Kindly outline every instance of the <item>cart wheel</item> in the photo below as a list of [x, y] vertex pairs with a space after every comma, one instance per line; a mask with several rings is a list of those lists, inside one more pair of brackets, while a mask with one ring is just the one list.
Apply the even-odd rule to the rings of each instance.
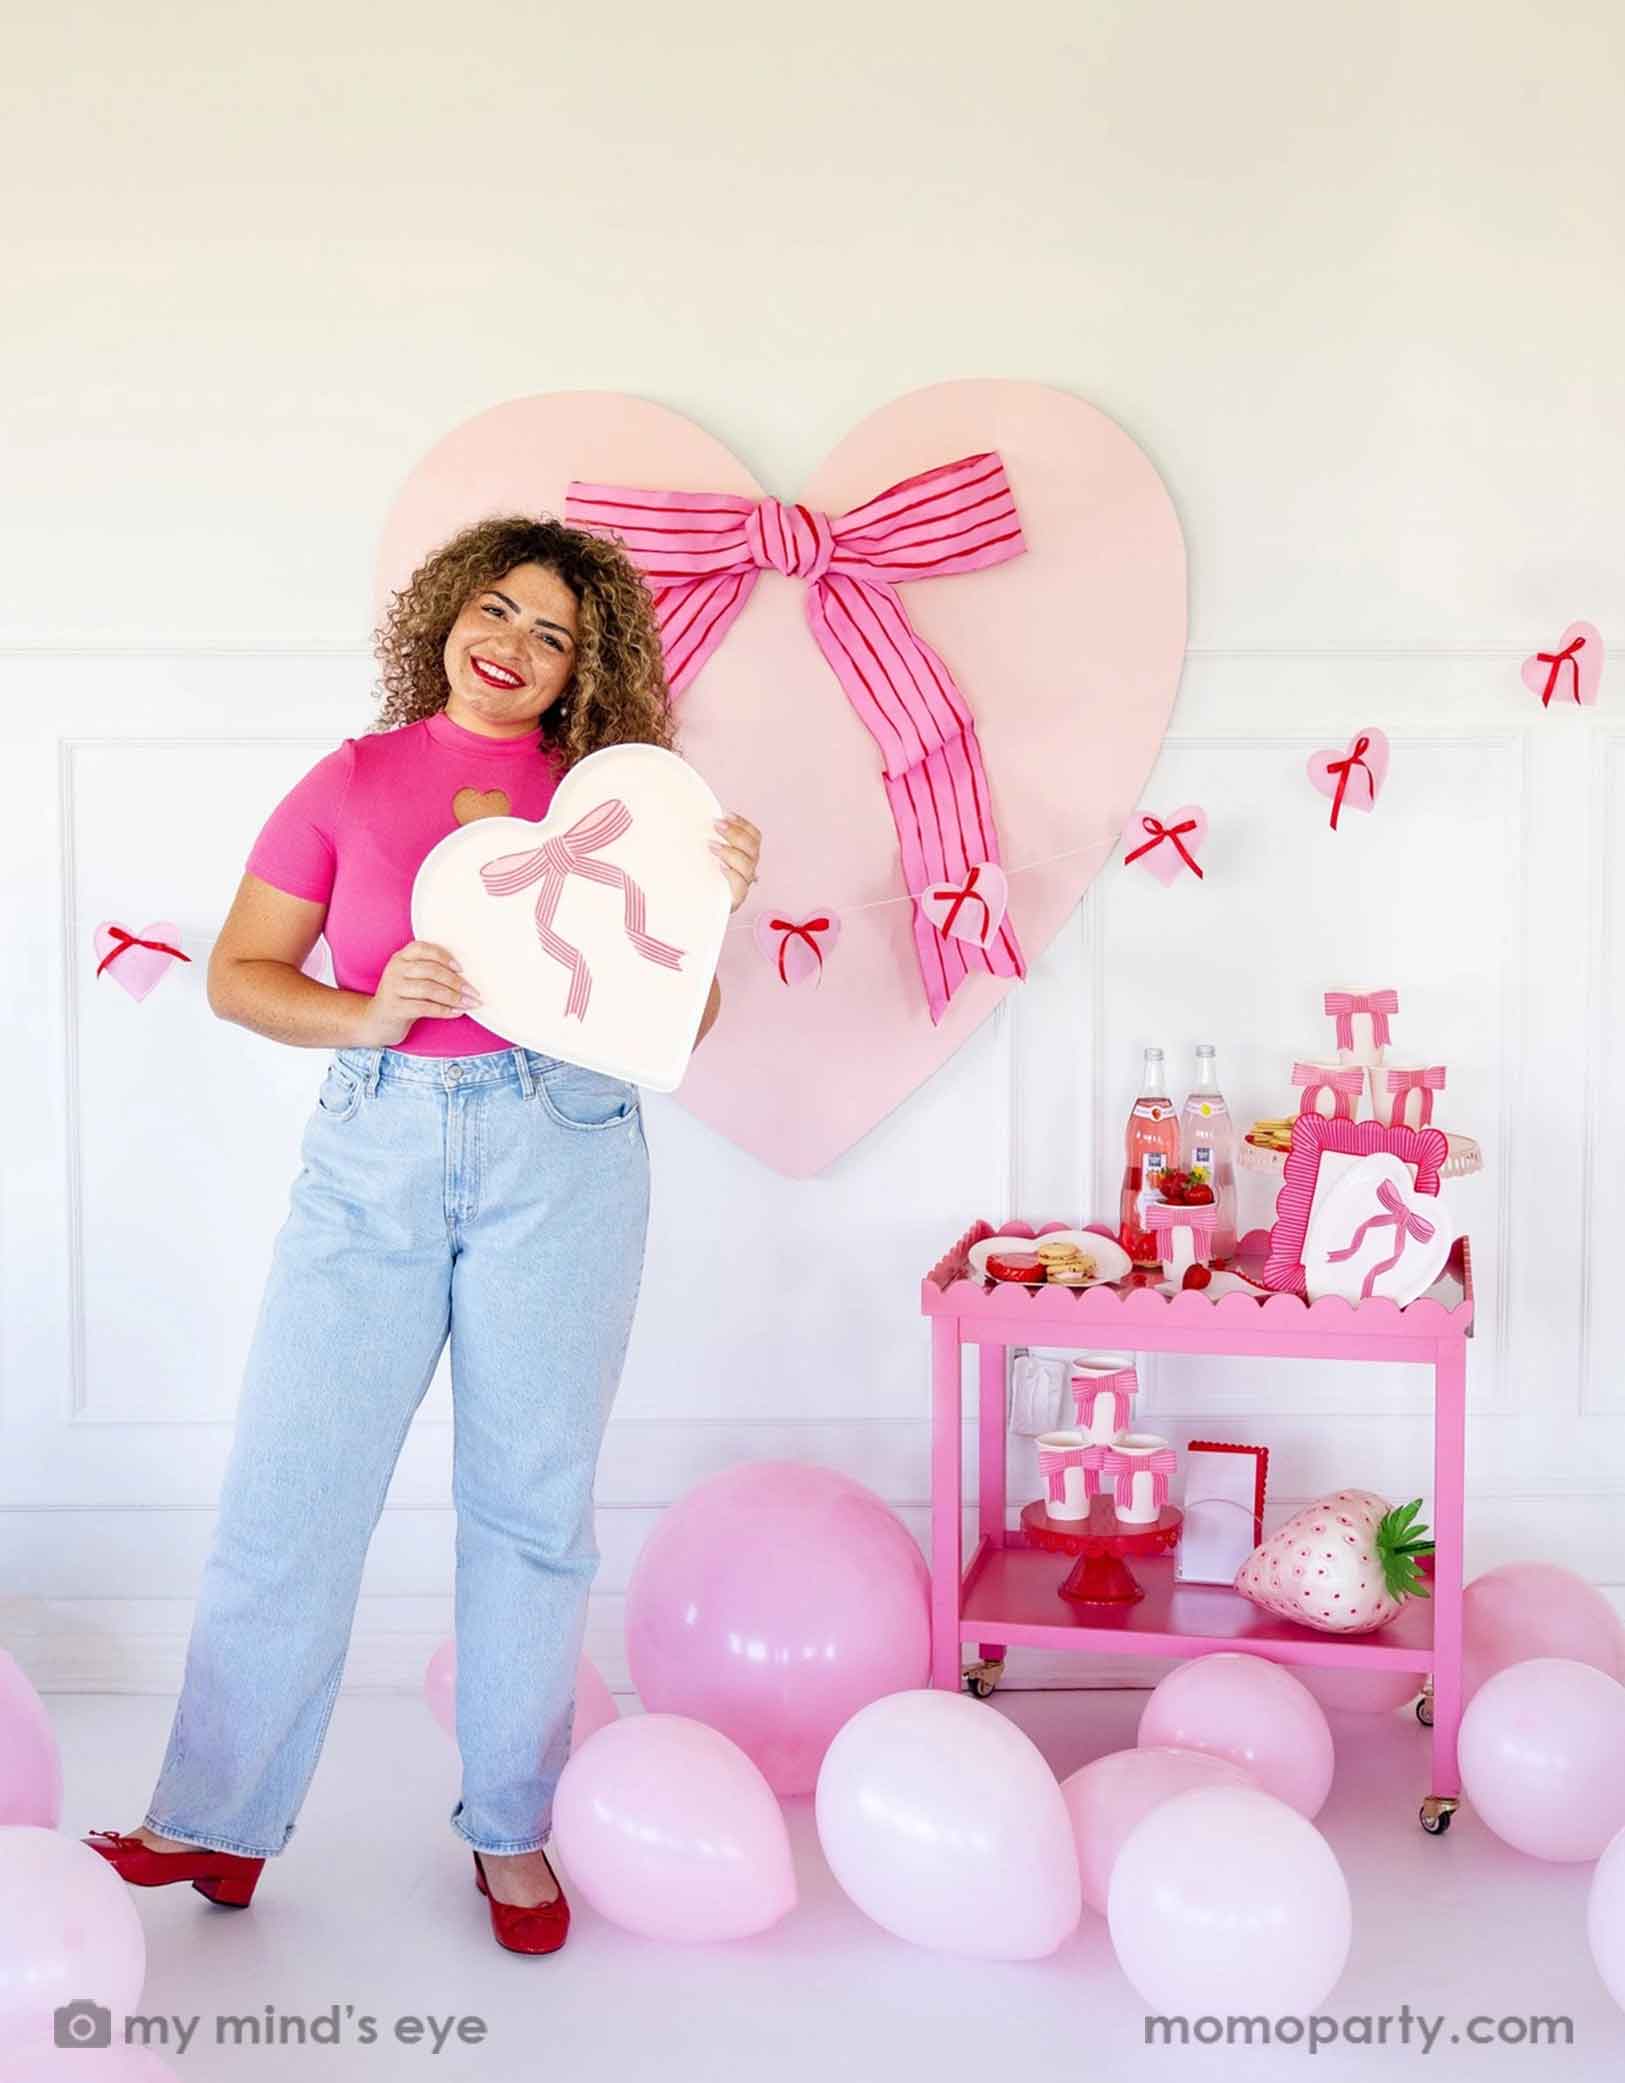
[[1418, 1722], [1423, 1728], [1431, 1728], [1434, 1724], [1433, 1701], [1431, 1691], [1425, 1691], [1415, 1703], [1415, 1715]]
[[1459, 1803], [1454, 1798], [1429, 1796], [1422, 1804], [1419, 1817], [1423, 1830], [1436, 1837], [1446, 1834]]
[[966, 1689], [979, 1699], [985, 1700], [991, 1697], [1004, 1671], [1004, 1659], [984, 1660], [967, 1666], [964, 1675]]

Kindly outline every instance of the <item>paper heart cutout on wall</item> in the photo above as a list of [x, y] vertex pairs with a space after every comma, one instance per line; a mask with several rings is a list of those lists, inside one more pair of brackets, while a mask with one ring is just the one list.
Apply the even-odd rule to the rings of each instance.
[[[989, 449], [1002, 456], [1028, 549], [998, 568], [899, 588], [912, 627], [945, 661], [977, 724], [1010, 893], [1010, 915], [1031, 967], [1114, 851], [1158, 754], [1175, 696], [1186, 633], [1186, 557], [1174, 505], [1151, 462], [1120, 427], [1084, 400], [1044, 386], [993, 380], [943, 384], [898, 398], [858, 424], [794, 495], [812, 510], [842, 514], [910, 475]], [[740, 618], [678, 705], [679, 747], [724, 801], [763, 829], [760, 904], [780, 917], [806, 916], [809, 889], [828, 899], [845, 921], [839, 956], [816, 991], [786, 992], [747, 929], [728, 933], [720, 966], [725, 1011], [683, 1077], [678, 1103], [771, 1166], [796, 1177], [818, 1173], [940, 1067], [1003, 998], [1009, 981], [973, 975], [934, 1025], [923, 996], [908, 896], [876, 747], [807, 629], [805, 584], [767, 570]], [[588, 392], [521, 397], [468, 420], [428, 452], [405, 483], [386, 520], [374, 582], [377, 614], [425, 557], [463, 527], [494, 512], [561, 513], [571, 479], [762, 497], [764, 490], [723, 444], [678, 413], [618, 393]]]
[[1316, 1201], [1303, 1246], [1304, 1289], [1310, 1300], [1337, 1295], [1353, 1301], [1377, 1294], [1403, 1305], [1422, 1295], [1442, 1274], [1456, 1236], [1445, 1195], [1418, 1192], [1407, 1164], [1389, 1152], [1377, 1152], [1352, 1163]]
[[1573, 703], [1585, 706], [1597, 704], [1605, 657], [1605, 647], [1600, 632], [1592, 625], [1583, 621], [1569, 624], [1551, 650], [1536, 653], [1522, 661], [1521, 678], [1527, 689], [1541, 698], [1543, 706]]
[[1167, 888], [1182, 874], [1204, 879], [1199, 857], [1208, 833], [1208, 819], [1202, 807], [1188, 803], [1164, 817], [1145, 812], [1133, 822], [1126, 836], [1125, 864], [1143, 868]]
[[759, 914], [753, 924], [755, 942], [780, 982], [790, 988], [822, 981], [825, 960], [841, 935], [841, 919], [831, 906], [815, 906], [804, 915], [782, 914], [770, 911]]
[[985, 947], [991, 943], [1007, 913], [1009, 897], [1008, 880], [997, 862], [974, 862], [962, 881], [929, 885], [921, 894], [921, 907], [939, 932]]
[[414, 878], [411, 907], [413, 935], [448, 947], [481, 1000], [479, 1022], [508, 1041], [662, 1091], [673, 1089], [682, 1076], [707, 998], [729, 912], [729, 885], [709, 845], [720, 807], [704, 779], [670, 751], [628, 743], [594, 752], [565, 775], [542, 822], [484, 816], [447, 835], [427, 853]]
[[1390, 744], [1385, 734], [1377, 727], [1366, 727], [1357, 732], [1345, 747], [1315, 751], [1307, 761], [1307, 773], [1316, 790], [1333, 801], [1331, 827], [1336, 830], [1340, 813], [1350, 808], [1372, 812], [1386, 780], [1390, 762]]
[[93, 932], [99, 977], [115, 980], [137, 1003], [143, 1000], [178, 961], [191, 961], [179, 947], [179, 930], [173, 922], [161, 919], [134, 931], [115, 921], [102, 921]]

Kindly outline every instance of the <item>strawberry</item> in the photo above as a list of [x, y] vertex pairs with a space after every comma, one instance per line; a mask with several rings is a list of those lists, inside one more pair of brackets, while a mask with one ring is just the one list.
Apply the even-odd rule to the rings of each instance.
[[1187, 1267], [1184, 1272], [1181, 1285], [1183, 1290], [1195, 1290], [1204, 1289], [1211, 1284], [1212, 1274], [1208, 1265], [1194, 1264]]
[[1434, 1544], [1416, 1518], [1422, 1498], [1395, 1510], [1373, 1493], [1343, 1489], [1302, 1509], [1260, 1544], [1236, 1574], [1235, 1587], [1269, 1612], [1324, 1632], [1355, 1633], [1382, 1627], [1397, 1615], [1409, 1597], [1429, 1595], [1417, 1569], [1417, 1557], [1432, 1553]]

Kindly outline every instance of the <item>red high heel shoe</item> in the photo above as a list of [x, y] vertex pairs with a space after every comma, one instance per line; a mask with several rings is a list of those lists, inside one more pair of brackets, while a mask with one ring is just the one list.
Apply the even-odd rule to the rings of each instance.
[[246, 1908], [250, 1903], [266, 1860], [200, 1847], [188, 1852], [158, 1853], [134, 1836], [112, 1831], [95, 1831], [82, 1840], [111, 1864], [123, 1879], [135, 1886], [152, 1887], [188, 1880], [205, 1898], [222, 1907]]
[[556, 1873], [547, 1862], [560, 1892], [555, 1899], [545, 1904], [529, 1907], [502, 1903], [492, 1895], [486, 1883], [480, 1855], [477, 1850], [473, 1852], [477, 1886], [489, 1901], [491, 1926], [497, 1941], [509, 1950], [530, 1954], [543, 1954], [557, 1951], [565, 1943], [570, 1921], [569, 1906]]

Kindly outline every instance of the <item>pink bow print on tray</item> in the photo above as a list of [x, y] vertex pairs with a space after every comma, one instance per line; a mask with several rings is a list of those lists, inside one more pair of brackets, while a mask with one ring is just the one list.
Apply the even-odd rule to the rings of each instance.
[[176, 962], [190, 962], [191, 958], [178, 947], [179, 929], [169, 921], [151, 922], [137, 934], [114, 922], [104, 921], [95, 928], [94, 945], [99, 958], [95, 976], [110, 975], [136, 1002], [142, 1001]]
[[1374, 726], [1360, 730], [1341, 753], [1335, 748], [1314, 752], [1307, 763], [1308, 776], [1317, 791], [1333, 800], [1329, 827], [1336, 831], [1341, 811], [1347, 806], [1367, 812], [1373, 810], [1389, 771], [1390, 749], [1386, 735]]
[[821, 983], [826, 955], [840, 937], [841, 920], [832, 907], [822, 907], [804, 918], [793, 918], [769, 912], [759, 915], [753, 927], [756, 943], [773, 968], [780, 982], [791, 989], [809, 982]]
[[719, 806], [704, 780], [672, 752], [648, 744], [621, 744], [592, 753], [566, 773], [540, 823], [498, 815], [463, 824], [429, 850], [414, 878], [411, 907], [413, 933], [450, 948], [480, 999], [476, 1021], [503, 1040], [658, 1090], [671, 1090], [681, 1078], [703, 1013], [729, 913], [729, 886], [708, 843]]
[[1327, 1294], [1360, 1301], [1379, 1294], [1402, 1304], [1422, 1295], [1441, 1275], [1456, 1235], [1441, 1197], [1419, 1191], [1401, 1158], [1378, 1151], [1353, 1164], [1316, 1204], [1304, 1243], [1303, 1262], [1306, 1290], [1311, 1300]]
[[1554, 648], [1540, 651], [1525, 659], [1520, 672], [1525, 688], [1539, 696], [1544, 707], [1550, 707], [1554, 700], [1588, 706], [1597, 704], [1605, 656], [1604, 643], [1599, 631], [1587, 622], [1575, 622], [1566, 627]]
[[1207, 814], [1199, 806], [1187, 805], [1173, 812], [1166, 821], [1146, 812], [1129, 826], [1129, 845], [1124, 857], [1125, 865], [1140, 864], [1168, 888], [1180, 874], [1189, 872], [1201, 880], [1205, 876], [1197, 858], [1208, 832]]
[[[777, 1170], [802, 1177], [823, 1169], [924, 1083], [983, 1020], [1058, 931], [1117, 844], [1151, 772], [1171, 711], [1185, 641], [1185, 560], [1175, 509], [1154, 467], [1121, 428], [1083, 400], [1040, 385], [977, 380], [916, 391], [871, 414], [798, 488], [761, 486], [723, 444], [681, 415], [618, 393], [550, 394], [508, 401], [458, 427], [423, 458], [389, 512], [376, 571], [376, 608], [462, 526], [494, 513], [564, 513], [590, 518], [592, 496], [663, 495], [640, 519], [687, 542], [674, 563], [640, 530], [593, 521], [626, 540], [658, 596], [682, 757], [765, 835], [756, 903], [725, 937], [719, 970], [725, 1012], [683, 1075], [678, 1103]], [[843, 923], [838, 951], [815, 990], [789, 991], [759, 950], [753, 915], [805, 921], [810, 890]], [[999, 865], [1009, 882], [1009, 912], [988, 948], [939, 931], [920, 903], [932, 883], [960, 883], [977, 863]], [[687, 947], [666, 924], [646, 881], [652, 931]], [[683, 619], [704, 602], [719, 614], [715, 626]], [[961, 516], [944, 543], [939, 524], [956, 506]]]

